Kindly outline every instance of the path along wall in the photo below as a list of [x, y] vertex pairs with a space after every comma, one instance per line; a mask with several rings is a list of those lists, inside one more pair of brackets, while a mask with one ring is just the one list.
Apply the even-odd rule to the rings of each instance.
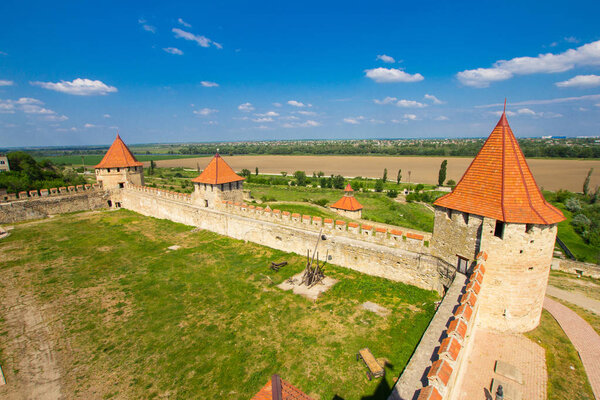
[[44, 189], [37, 191], [22, 192], [18, 194], [8, 194], [0, 198], [0, 224], [13, 223], [26, 220], [46, 218], [50, 215], [57, 214], [106, 208], [109, 195], [96, 185], [78, 185], [77, 187], [73, 186], [60, 188]]
[[219, 209], [206, 208], [192, 203], [191, 196], [145, 187], [127, 185], [125, 189], [115, 190], [112, 194], [114, 204], [119, 202], [122, 207], [145, 215], [174, 221], [194, 226], [237, 239], [249, 241], [288, 252], [304, 255], [308, 249], [313, 249], [320, 231], [327, 236], [319, 245], [320, 257], [324, 257], [328, 250], [329, 262], [364, 273], [410, 284], [426, 289], [442, 292], [454, 272], [452, 266], [431, 255], [421, 236], [410, 233], [404, 235], [399, 231], [389, 231], [385, 229], [345, 222], [270, 210], [238, 203], [223, 202]]

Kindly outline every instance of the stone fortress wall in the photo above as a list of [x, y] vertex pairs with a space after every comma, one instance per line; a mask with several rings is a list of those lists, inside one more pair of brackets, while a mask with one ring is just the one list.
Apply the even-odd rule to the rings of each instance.
[[15, 194], [11, 193], [0, 196], [0, 223], [13, 223], [26, 220], [46, 218], [50, 215], [57, 214], [106, 208], [110, 198], [109, 194], [102, 190], [98, 184], [90, 185], [82, 185], [36, 190]]
[[322, 258], [328, 252], [329, 262], [367, 274], [399, 281], [426, 289], [441, 292], [449, 285], [454, 274], [454, 267], [433, 255], [421, 235], [365, 225], [296, 214], [225, 201], [217, 208], [208, 208], [193, 203], [192, 196], [188, 195], [128, 184], [124, 189], [112, 191], [113, 201], [120, 203], [122, 207], [146, 215], [170, 220], [194, 226], [237, 239], [249, 241], [288, 252], [306, 254], [307, 249], [313, 249], [320, 231], [327, 239], [319, 243], [319, 251]]

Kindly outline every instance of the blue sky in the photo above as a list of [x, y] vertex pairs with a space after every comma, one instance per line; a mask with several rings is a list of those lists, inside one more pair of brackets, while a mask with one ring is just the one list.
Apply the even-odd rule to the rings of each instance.
[[22, 146], [104, 144], [111, 143], [117, 130], [128, 143], [294, 139], [452, 137], [486, 137], [497, 121], [503, 98], [508, 97], [509, 120], [517, 136], [565, 135], [570, 136], [600, 136], [600, 2], [481, 2], [331, 2], [317, 1], [289, 2], [57, 1], [0, 1], [0, 146]]

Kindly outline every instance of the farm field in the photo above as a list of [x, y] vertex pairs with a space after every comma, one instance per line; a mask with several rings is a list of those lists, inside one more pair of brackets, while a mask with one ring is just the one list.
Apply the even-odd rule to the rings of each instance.
[[[39, 156], [33, 157], [38, 161], [49, 159], [51, 161], [55, 164], [63, 164], [77, 166], [82, 166], [82, 156], [84, 162], [87, 167], [92, 167], [100, 162], [104, 156], [104, 154], [98, 154], [96, 155], [72, 155], [50, 156]], [[159, 155], [145, 154], [140, 154], [136, 155], [137, 161], [148, 162], [148, 166], [150, 160], [168, 160], [184, 158], [188, 158], [191, 156], [181, 155], [167, 155], [163, 154]], [[199, 157], [195, 157], [201, 159], [204, 157]]]
[[[16, 225], [11, 235], [0, 242], [0, 295], [4, 300], [0, 306], [0, 361], [9, 384], [0, 387], [0, 398], [42, 398], [58, 393], [64, 398], [168, 398], [249, 399], [276, 373], [318, 400], [386, 399], [395, 377], [402, 371], [434, 312], [435, 293], [327, 264], [325, 274], [340, 281], [314, 302], [274, 286], [305, 268], [303, 257], [224, 237], [205, 231], [193, 232], [189, 226], [142, 216], [125, 210], [64, 215]], [[363, 365], [355, 361], [356, 351], [367, 346], [386, 364], [386, 378], [368, 382]], [[392, 311], [386, 318], [360, 308], [365, 301], [376, 302]], [[268, 268], [271, 261], [287, 260], [290, 264], [276, 273]], [[178, 251], [167, 250], [172, 245], [182, 246]]]
[[[245, 168], [253, 171], [257, 166], [261, 173], [279, 174], [282, 170], [290, 174], [298, 170], [305, 171], [309, 176], [314, 171], [323, 171], [325, 175], [338, 174], [349, 177], [360, 176], [378, 178], [382, 176], [384, 168], [387, 168], [390, 179], [394, 179], [398, 169], [402, 168], [403, 182], [408, 182], [408, 171], [411, 171], [410, 182], [437, 184], [439, 166], [444, 159], [448, 160], [447, 179], [459, 180], [471, 162], [473, 157], [398, 157], [376, 156], [226, 156], [226, 161], [234, 170], [239, 171]], [[576, 192], [580, 192], [587, 173], [591, 167], [598, 171], [593, 175], [589, 186], [593, 188], [600, 184], [600, 160], [566, 160], [544, 159], [528, 159], [527, 161], [539, 186], [545, 189], [555, 191], [561, 189], [565, 189]], [[205, 157], [199, 158], [182, 158], [171, 160], [164, 159], [156, 162], [158, 167], [178, 167], [195, 168], [198, 163], [202, 169], [207, 165], [210, 159]]]

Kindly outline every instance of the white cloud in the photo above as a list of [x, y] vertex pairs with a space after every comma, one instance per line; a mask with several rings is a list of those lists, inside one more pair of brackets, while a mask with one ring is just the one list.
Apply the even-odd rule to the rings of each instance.
[[435, 104], [437, 105], [442, 104], [446, 103], [445, 102], [438, 99], [436, 96], [428, 94], [425, 94], [424, 97], [426, 100], [430, 100], [431, 101]]
[[21, 106], [22, 111], [27, 114], [41, 114], [46, 115], [57, 114], [52, 110], [48, 109], [35, 104], [25, 104]]
[[449, 120], [449, 118], [445, 116], [439, 116], [434, 119], [437, 121], [445, 121]]
[[564, 40], [565, 42], [572, 43], [579, 43], [580, 41], [580, 40], [572, 36], [568, 37], [565, 37]]
[[417, 116], [414, 114], [404, 114], [403, 117], [404, 119], [411, 120], [417, 120]]
[[[540, 105], [562, 103], [566, 102], [581, 101], [585, 101], [587, 100], [592, 101], [600, 99], [600, 94], [593, 95], [587, 95], [575, 97], [570, 97], [550, 99], [538, 100], [530, 100], [513, 103], [511, 103], [512, 106], [529, 105]], [[475, 106], [475, 108], [489, 108], [501, 106], [504, 104], [502, 103], [494, 103], [496, 104], [491, 104]]]
[[578, 75], [574, 77], [565, 81], [554, 83], [558, 87], [591, 87], [600, 86], [600, 75]]
[[399, 107], [408, 108], [420, 108], [427, 107], [427, 105], [413, 100], [409, 100], [401, 99], [395, 104]]
[[274, 121], [273, 118], [269, 117], [260, 117], [262, 118], [258, 118], [252, 119], [253, 122], [262, 123], [268, 122], [272, 122]]
[[480, 68], [462, 71], [457, 74], [457, 78], [465, 85], [475, 87], [488, 87], [490, 83], [509, 79], [516, 75], [523, 75], [539, 73], [553, 73], [564, 72], [580, 66], [600, 65], [600, 41], [596, 41], [581, 46], [575, 49], [570, 49], [558, 54], [547, 53], [539, 55], [535, 57], [518, 57], [508, 60], [500, 60], [494, 63], [492, 67], [488, 68]]
[[192, 26], [192, 25], [186, 22], [181, 18], [178, 18], [178, 23], [188, 28], [191, 28]]
[[168, 48], [163, 48], [164, 51], [170, 54], [178, 55], [182, 55], [184, 54], [183, 51], [177, 48], [173, 47], [166, 47]]
[[265, 113], [259, 113], [255, 114], [256, 116], [261, 117], [278, 117], [280, 114], [274, 111], [269, 111]]
[[214, 113], [218, 112], [218, 110], [217, 109], [205, 108], [201, 108], [203, 109], [195, 110], [193, 112], [194, 114], [202, 116], [207, 116]]
[[282, 107], [282, 104], [277, 102], [271, 104], [273, 104], [273, 106], [278, 107]]
[[90, 123], [86, 123], [84, 126], [84, 128], [88, 129], [90, 128], [94, 128], [98, 126], [95, 125]]
[[294, 100], [290, 100], [286, 103], [289, 105], [296, 107], [312, 107], [312, 105], [310, 104], [305, 104], [301, 102]]
[[175, 35], [176, 38], [181, 38], [187, 40], [196, 42], [200, 46], [205, 48], [210, 47], [211, 44], [220, 49], [222, 49], [222, 45], [213, 41], [205, 36], [200, 35], [196, 35], [192, 33], [184, 31], [178, 28], [173, 28], [172, 31]]
[[374, 103], [381, 105], [389, 104], [398, 100], [397, 99], [396, 97], [392, 97], [388, 96], [381, 100], [375, 99], [374, 98]]
[[296, 116], [290, 115], [292, 116], [283, 116], [278, 119], [285, 120], [299, 120], [300, 118]]
[[44, 104], [43, 102], [37, 99], [22, 97], [24, 98], [20, 98], [15, 102], [18, 104], [37, 104], [41, 105]]
[[138, 23], [143, 26], [141, 27], [145, 30], [152, 33], [156, 33], [156, 27], [148, 24], [146, 20], [144, 19], [140, 19], [139, 18]]
[[373, 124], [384, 124], [385, 122], [381, 120], [374, 119], [370, 119], [369, 122]]
[[245, 112], [255, 111], [253, 110], [255, 109], [253, 106], [249, 101], [238, 106], [238, 110]]
[[536, 116], [540, 114], [534, 111], [528, 108], [522, 108], [522, 109], [517, 110], [518, 114], [525, 115], [527, 115]]
[[1, 100], [0, 98], [0, 114], [14, 114], [15, 110], [15, 106], [13, 102], [9, 100]]
[[0, 87], [3, 86], [13, 86], [14, 84], [15, 83], [11, 80], [0, 80]]
[[312, 111], [300, 110], [301, 111], [296, 111], [296, 113], [301, 115], [308, 116], [314, 116], [318, 113]]
[[420, 73], [412, 74], [412, 75], [401, 70], [401, 69], [392, 68], [388, 68], [378, 67], [380, 68], [369, 69], [365, 70], [366, 76], [371, 79], [378, 83], [408, 82], [416, 82], [424, 80], [424, 77]]
[[106, 118], [111, 118], [111, 115], [109, 114], [104, 114], [103, 117]]
[[[492, 112], [490, 113], [499, 117], [503, 114], [503, 111], [493, 111], [495, 112]], [[506, 115], [510, 117], [511, 116], [513, 116], [518, 115], [514, 112], [510, 111], [505, 111]]]
[[318, 122], [313, 120], [308, 120], [303, 122], [298, 122], [286, 123], [282, 125], [282, 127], [287, 128], [295, 128], [297, 127], [304, 128], [317, 127], [322, 125]]
[[201, 85], [204, 87], [218, 87], [219, 85], [218, 83], [209, 81], [201, 81]]
[[377, 55], [377, 60], [380, 60], [386, 63], [395, 63], [395, 59], [392, 57], [384, 54], [382, 55]]
[[105, 84], [99, 80], [94, 80], [78, 78], [70, 82], [68, 81], [61, 81], [56, 83], [50, 82], [30, 82], [31, 85], [38, 86], [43, 88], [73, 95], [80, 95], [84, 96], [91, 95], [105, 95], [118, 91], [116, 87], [110, 86]]
[[44, 120], [52, 122], [60, 122], [65, 121], [69, 119], [67, 116], [63, 115], [47, 115], [43, 117]]
[[360, 117], [348, 117], [343, 119], [343, 122], [354, 125], [356, 125], [360, 124], [360, 121], [366, 119], [362, 116], [358, 116]]

